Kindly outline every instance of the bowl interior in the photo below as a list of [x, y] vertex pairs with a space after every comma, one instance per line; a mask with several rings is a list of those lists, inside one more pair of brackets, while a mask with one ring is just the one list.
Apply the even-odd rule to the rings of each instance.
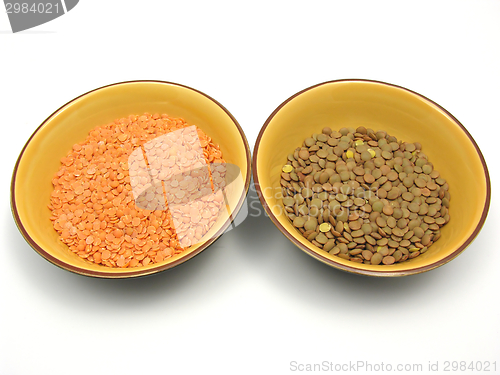
[[[283, 104], [268, 120], [257, 144], [255, 155], [255, 175], [261, 189], [264, 201], [275, 223], [294, 243], [314, 257], [335, 267], [350, 271], [368, 274], [386, 273], [390, 275], [414, 273], [433, 268], [450, 260], [461, 252], [472, 240], [479, 230], [485, 217], [489, 203], [489, 181], [484, 160], [471, 137], [453, 118], [438, 106], [421, 96], [399, 87], [370, 81], [338, 81], [323, 84], [304, 91]], [[280, 178], [281, 169], [289, 154], [313, 133], [320, 133], [325, 125], [337, 130], [343, 127], [355, 127], [362, 126], [376, 130], [384, 130], [397, 138], [409, 142], [419, 142], [435, 168], [449, 184], [451, 197], [450, 208], [450, 222], [442, 228], [442, 237], [424, 254], [412, 260], [389, 266], [377, 266], [354, 263], [326, 253], [308, 242], [291, 224], [282, 209]]]
[[86, 94], [72, 101], [50, 116], [34, 134], [25, 147], [14, 173], [13, 208], [18, 217], [18, 224], [27, 240], [49, 260], [58, 260], [65, 264], [60, 265], [84, 274], [115, 275], [150, 273], [154, 270], [168, 268], [192, 257], [217, 237], [228, 223], [228, 216], [222, 217], [218, 221], [198, 244], [163, 262], [133, 269], [110, 268], [90, 263], [71, 253], [63, 243], [58, 240], [58, 235], [52, 226], [48, 205], [53, 187], [51, 181], [54, 174], [60, 167], [60, 161], [75, 144], [85, 139], [91, 129], [132, 114], [153, 113], [165, 113], [172, 117], [183, 117], [189, 125], [197, 125], [220, 146], [226, 162], [238, 166], [241, 172], [241, 178], [235, 180], [227, 194], [229, 213], [234, 215], [240, 207], [249, 184], [250, 156], [248, 145], [242, 131], [234, 118], [212, 99], [192, 89], [178, 85], [162, 82], [130, 82], [105, 87]]

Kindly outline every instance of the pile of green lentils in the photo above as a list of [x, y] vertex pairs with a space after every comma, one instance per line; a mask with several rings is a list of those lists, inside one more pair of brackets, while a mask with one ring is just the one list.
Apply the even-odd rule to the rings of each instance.
[[345, 128], [335, 131], [328, 127], [324, 128], [320, 134], [314, 134], [292, 153], [288, 155], [288, 161], [283, 167], [281, 177], [284, 210], [294, 227], [309, 241], [323, 251], [350, 261], [375, 265], [389, 265], [415, 258], [424, 253], [441, 235], [440, 228], [450, 220], [448, 209], [450, 197], [448, 184], [435, 169], [422, 150], [421, 144], [400, 141], [383, 131], [374, 131], [361, 126], [357, 128]]

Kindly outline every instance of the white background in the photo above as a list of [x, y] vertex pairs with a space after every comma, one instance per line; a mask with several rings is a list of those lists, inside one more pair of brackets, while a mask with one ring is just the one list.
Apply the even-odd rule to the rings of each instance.
[[[498, 242], [499, 205], [500, 1], [252, 1], [154, 1], [82, 0], [73, 10], [59, 19], [25, 32], [12, 35], [4, 8], [0, 5], [0, 95], [3, 172], [1, 176], [0, 249], [0, 374], [203, 374], [293, 374], [291, 363], [368, 361], [373, 364], [424, 364], [439, 361], [441, 371], [445, 361], [496, 361], [496, 373], [500, 373], [500, 248]], [[135, 79], [155, 79], [180, 83], [201, 90], [223, 104], [241, 123], [252, 149], [261, 126], [274, 109], [292, 94], [317, 83], [340, 78], [376, 79], [407, 87], [434, 100], [456, 116], [475, 138], [487, 161], [492, 180], [492, 200], [487, 221], [477, 239], [462, 255], [443, 267], [421, 275], [395, 279], [375, 279], [343, 273], [318, 262], [293, 246], [265, 216], [251, 217], [197, 257], [172, 270], [150, 277], [133, 280], [106, 280], [87, 278], [64, 271], [44, 260], [26, 244], [14, 224], [9, 205], [10, 177], [17, 157], [27, 139], [46, 117], [72, 98], [106, 84]], [[256, 215], [261, 208], [252, 192], [250, 213]]]

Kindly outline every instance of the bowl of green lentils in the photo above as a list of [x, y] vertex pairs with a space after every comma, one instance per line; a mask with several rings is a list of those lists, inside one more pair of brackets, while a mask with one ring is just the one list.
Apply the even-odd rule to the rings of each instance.
[[487, 216], [491, 192], [489, 174], [482, 154], [474, 140], [462, 124], [446, 110], [426, 97], [405, 88], [381, 82], [364, 80], [340, 80], [327, 82], [305, 89], [286, 100], [269, 117], [260, 131], [254, 150], [254, 180], [261, 202], [274, 224], [291, 242], [311, 256], [337, 269], [370, 276], [406, 276], [432, 270], [452, 260], [468, 247], [478, 234]]

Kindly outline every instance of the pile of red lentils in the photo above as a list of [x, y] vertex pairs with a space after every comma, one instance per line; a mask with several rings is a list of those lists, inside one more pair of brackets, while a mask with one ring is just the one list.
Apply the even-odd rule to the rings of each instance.
[[[168, 207], [163, 210], [148, 210], [137, 207], [132, 190], [128, 168], [128, 158], [135, 149], [160, 136], [190, 126], [181, 118], [172, 118], [165, 114], [150, 114], [146, 113], [140, 116], [132, 115], [93, 129], [84, 141], [74, 145], [72, 150], [61, 161], [61, 167], [52, 180], [54, 188], [48, 208], [52, 211], [51, 220], [63, 243], [67, 245], [70, 251], [90, 262], [110, 267], [138, 267], [161, 262], [185, 250], [179, 242]], [[196, 128], [206, 163], [224, 163], [220, 149], [204, 132]], [[206, 223], [206, 232], [216, 219]], [[209, 202], [213, 210], [220, 202]]]

